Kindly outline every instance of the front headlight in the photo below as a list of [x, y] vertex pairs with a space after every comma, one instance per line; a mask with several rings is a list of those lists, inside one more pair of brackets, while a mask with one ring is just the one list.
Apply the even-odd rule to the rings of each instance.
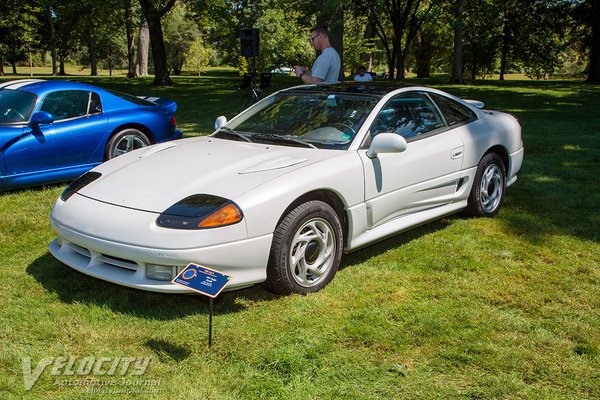
[[243, 218], [243, 214], [240, 208], [232, 201], [221, 197], [205, 194], [196, 194], [188, 197], [180, 201], [161, 213], [156, 222], [158, 226], [176, 229], [207, 229], [231, 225], [240, 222]]
[[97, 179], [101, 176], [101, 173], [95, 172], [87, 172], [80, 176], [67, 187], [62, 193], [60, 197], [63, 201], [67, 201], [71, 196], [84, 187]]

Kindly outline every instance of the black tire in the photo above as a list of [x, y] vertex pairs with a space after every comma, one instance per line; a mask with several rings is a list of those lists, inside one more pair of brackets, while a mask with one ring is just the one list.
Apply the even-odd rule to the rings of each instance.
[[[329, 283], [335, 275], [341, 260], [343, 248], [343, 236], [342, 227], [337, 213], [326, 203], [314, 200], [300, 205], [291, 211], [279, 224], [275, 230], [267, 270], [267, 279], [264, 285], [270, 291], [282, 294], [296, 293], [305, 294], [318, 291]], [[296, 263], [291, 259], [294, 254], [298, 255]]]
[[137, 129], [131, 128], [127, 128], [113, 135], [106, 145], [105, 154], [105, 159], [108, 160], [133, 150], [148, 146], [151, 142], [147, 135]]
[[480, 217], [491, 217], [496, 215], [499, 211], [503, 201], [506, 188], [506, 168], [500, 156], [494, 153], [491, 153], [486, 155], [480, 160], [468, 201], [468, 205], [465, 211], [467, 214]]

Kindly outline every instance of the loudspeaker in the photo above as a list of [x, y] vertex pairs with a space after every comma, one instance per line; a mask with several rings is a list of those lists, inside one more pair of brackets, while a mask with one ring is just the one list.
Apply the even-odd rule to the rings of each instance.
[[255, 57], [259, 55], [259, 30], [255, 28], [249, 29], [240, 29], [240, 44], [241, 52], [242, 56], [247, 57]]

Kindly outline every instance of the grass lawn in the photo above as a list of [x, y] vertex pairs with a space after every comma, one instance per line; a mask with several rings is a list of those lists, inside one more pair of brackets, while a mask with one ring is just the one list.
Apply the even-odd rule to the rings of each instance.
[[[99, 392], [114, 390], [133, 398], [204, 399], [598, 399], [600, 394], [600, 87], [575, 81], [478, 81], [468, 86], [450, 86], [435, 80], [425, 82], [463, 97], [484, 101], [487, 107], [515, 113], [521, 120], [526, 151], [524, 166], [515, 185], [508, 190], [501, 213], [494, 219], [446, 218], [343, 257], [343, 265], [333, 282], [320, 292], [306, 296], [276, 296], [258, 287], [225, 294], [215, 308], [213, 348], [207, 351], [208, 306], [200, 297], [155, 294], [127, 289], [82, 275], [56, 261], [46, 250], [54, 236], [48, 221], [49, 212], [64, 185], [0, 194], [0, 356], [0, 398], [84, 399], [105, 396]], [[151, 87], [152, 77], [130, 81], [123, 77], [69, 77], [130, 93], [167, 97], [178, 101], [178, 124], [189, 135], [210, 133], [216, 115], [233, 116], [243, 101], [231, 88], [235, 74], [215, 71], [201, 77], [175, 77], [176, 86], [165, 88]], [[151, 357], [151, 361], [144, 376], [55, 376], [49, 366], [29, 392], [24, 389], [22, 358], [31, 357], [33, 370], [44, 357]], [[293, 77], [274, 77], [276, 88], [298, 83]], [[88, 387], [64, 384], [66, 379], [88, 380]]]

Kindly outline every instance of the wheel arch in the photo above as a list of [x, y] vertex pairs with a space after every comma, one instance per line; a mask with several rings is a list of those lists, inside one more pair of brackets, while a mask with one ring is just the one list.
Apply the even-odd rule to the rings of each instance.
[[318, 189], [306, 193], [300, 196], [290, 203], [284, 211], [277, 222], [278, 226], [284, 218], [294, 209], [300, 205], [309, 201], [319, 200], [329, 205], [337, 214], [342, 226], [344, 248], [346, 246], [348, 233], [348, 217], [346, 212], [344, 203], [338, 194], [331, 190], [327, 189]]
[[495, 145], [489, 149], [484, 153], [480, 159], [481, 160], [482, 159], [487, 155], [493, 153], [497, 154], [501, 159], [504, 165], [506, 175], [508, 175], [510, 170], [510, 164], [508, 151], [502, 146], [500, 145]]

